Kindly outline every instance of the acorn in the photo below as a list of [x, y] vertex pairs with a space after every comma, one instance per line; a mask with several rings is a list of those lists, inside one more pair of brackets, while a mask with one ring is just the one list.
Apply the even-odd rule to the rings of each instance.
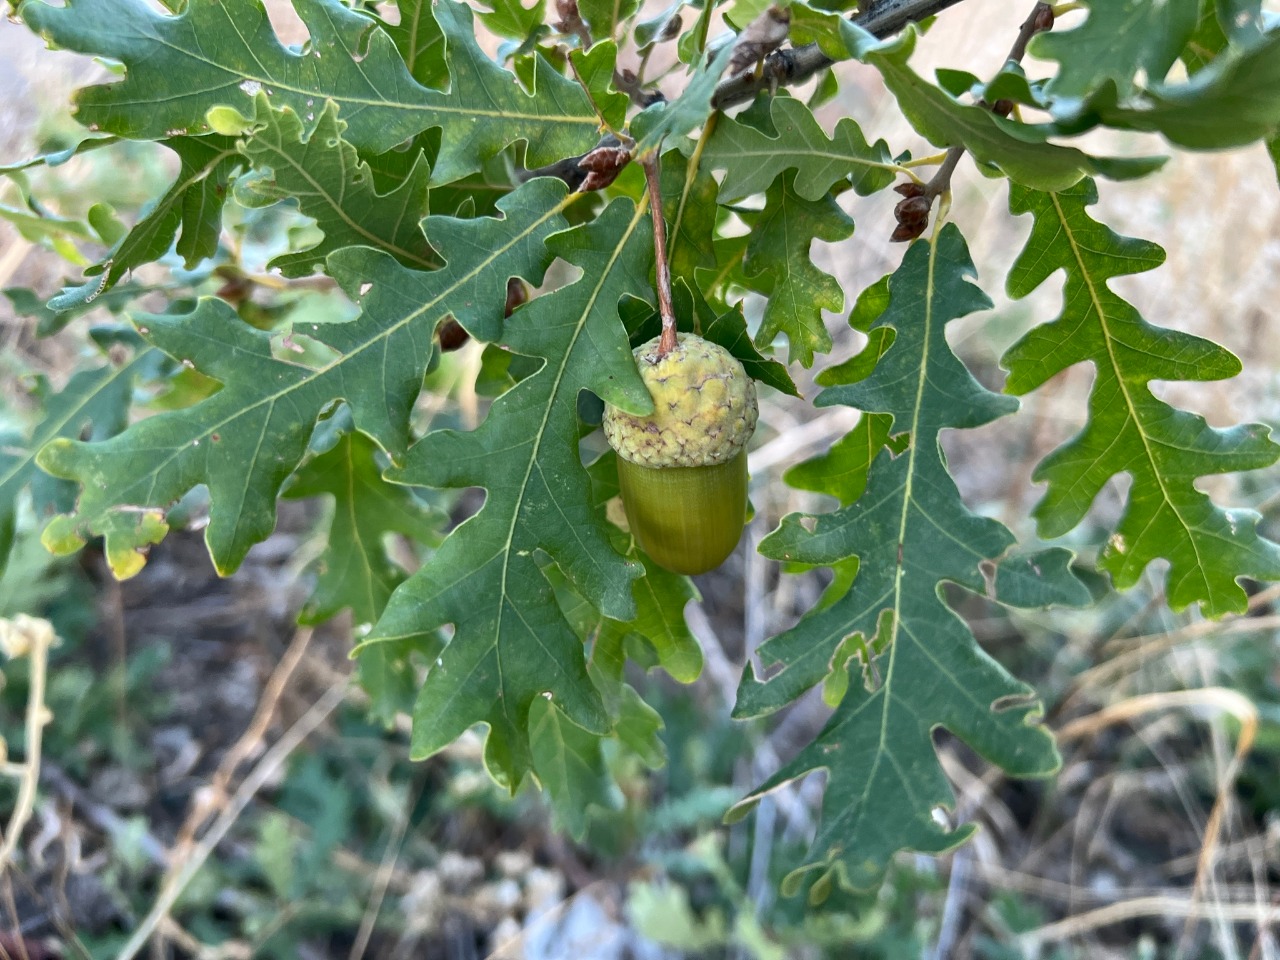
[[660, 566], [680, 574], [700, 574], [716, 568], [732, 553], [743, 533], [747, 509], [747, 444], [759, 416], [754, 383], [739, 362], [723, 347], [691, 334], [679, 334], [675, 348], [662, 356], [657, 337], [632, 351], [640, 373], [654, 401], [654, 414], [636, 417], [606, 403], [602, 426], [610, 446], [616, 451], [621, 494], [630, 531], [643, 551]]

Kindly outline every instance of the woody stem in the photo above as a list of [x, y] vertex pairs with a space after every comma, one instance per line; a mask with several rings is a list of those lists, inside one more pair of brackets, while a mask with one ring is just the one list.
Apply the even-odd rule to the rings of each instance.
[[671, 277], [667, 249], [665, 219], [663, 214], [658, 161], [658, 151], [654, 150], [640, 161], [645, 171], [650, 201], [650, 210], [653, 221], [657, 289], [662, 330], [657, 352], [659, 356], [665, 356], [675, 348], [677, 341], [676, 321], [671, 294]]

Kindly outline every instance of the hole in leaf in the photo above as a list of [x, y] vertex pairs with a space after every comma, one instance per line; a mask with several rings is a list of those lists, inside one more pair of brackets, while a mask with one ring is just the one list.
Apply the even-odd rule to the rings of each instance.
[[283, 46], [300, 46], [309, 40], [309, 33], [305, 24], [294, 8], [294, 4], [281, 4], [274, 3], [265, 5], [266, 14], [273, 29]]
[[1029, 707], [1038, 702], [1038, 697], [1034, 694], [1014, 694], [998, 698], [991, 704], [991, 712], [999, 713], [1021, 708]]

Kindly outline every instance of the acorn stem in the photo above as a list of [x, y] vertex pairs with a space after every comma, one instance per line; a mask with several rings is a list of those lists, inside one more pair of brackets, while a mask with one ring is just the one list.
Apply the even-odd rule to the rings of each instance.
[[650, 210], [653, 219], [657, 290], [662, 328], [661, 338], [657, 350], [658, 356], [665, 356], [676, 347], [677, 331], [671, 291], [671, 280], [666, 238], [665, 220], [663, 215], [658, 156], [658, 151], [654, 150], [641, 161], [646, 177], [650, 201]]

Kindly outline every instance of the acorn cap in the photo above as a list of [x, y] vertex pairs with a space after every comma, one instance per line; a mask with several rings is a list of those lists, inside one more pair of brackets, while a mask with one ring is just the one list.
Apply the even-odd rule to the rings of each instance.
[[621, 458], [639, 465], [654, 468], [705, 466], [726, 463], [743, 450], [756, 426], [758, 414], [755, 386], [737, 359], [720, 346], [691, 334], [679, 334], [676, 347], [664, 357], [658, 354], [659, 338], [655, 338], [633, 350], [641, 377], [653, 398], [655, 409], [652, 415], [636, 416], [606, 404], [602, 425], [609, 443]]

